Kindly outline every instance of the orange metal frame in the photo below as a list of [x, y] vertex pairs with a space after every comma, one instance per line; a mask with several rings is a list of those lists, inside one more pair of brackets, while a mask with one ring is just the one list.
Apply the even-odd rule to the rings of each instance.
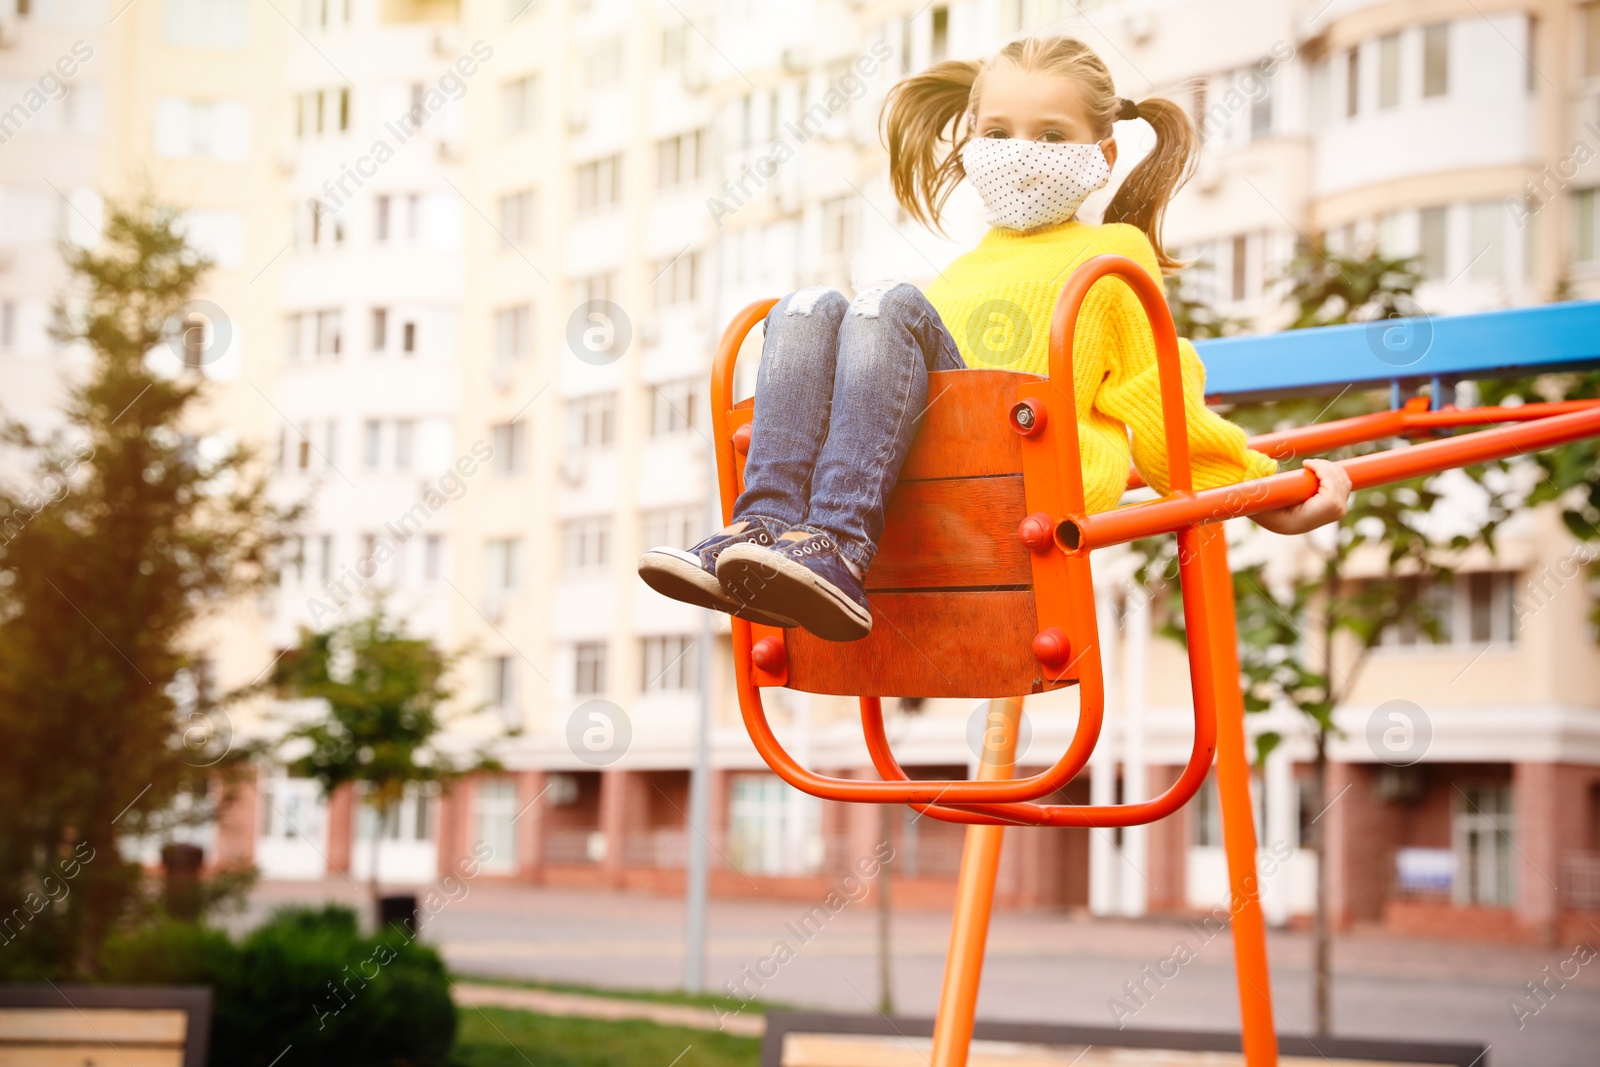
[[[966, 1060], [1001, 837], [1005, 825], [1112, 827], [1147, 823], [1171, 814], [1195, 795], [1215, 758], [1233, 905], [1235, 950], [1246, 1062], [1264, 1067], [1277, 1061], [1251, 807], [1231, 575], [1220, 521], [1303, 502], [1316, 492], [1316, 475], [1304, 469], [1213, 490], [1194, 491], [1177, 339], [1161, 287], [1133, 261], [1103, 255], [1085, 263], [1069, 279], [1055, 307], [1050, 336], [1050, 376], [1020, 385], [1012, 423], [1021, 435], [1027, 516], [1017, 534], [1030, 547], [1039, 629], [1033, 648], [1050, 681], [1079, 685], [1079, 716], [1074, 736], [1058, 762], [1040, 774], [1014, 779], [1008, 746], [1004, 758], [973, 780], [911, 781], [891, 752], [878, 697], [860, 697], [863, 733], [880, 782], [832, 778], [800, 766], [779, 743], [762, 709], [761, 687], [787, 684], [781, 633], [733, 619], [733, 646], [742, 719], [760, 755], [783, 780], [812, 795], [838, 801], [907, 804], [935, 818], [970, 824], [934, 1050], [936, 1067], [959, 1067]], [[1138, 803], [1104, 806], [1031, 803], [1068, 784], [1086, 766], [1103, 722], [1104, 692], [1089, 556], [1094, 549], [1166, 533], [1176, 534], [1194, 707], [1194, 735], [1190, 757], [1178, 780], [1160, 796]], [[1110, 275], [1127, 284], [1141, 302], [1155, 339], [1171, 489], [1158, 499], [1089, 515], [1084, 504], [1072, 372], [1075, 324], [1090, 287]], [[1251, 445], [1281, 459], [1363, 442], [1476, 425], [1494, 428], [1341, 461], [1357, 489], [1508, 457], [1600, 434], [1600, 402], [1573, 402], [1464, 410], [1402, 409], [1258, 437]], [[777, 301], [751, 303], [737, 315], [720, 340], [710, 385], [724, 521], [730, 521], [739, 486], [735, 451], [749, 439], [733, 432], [733, 369], [745, 338]], [[1021, 703], [996, 701], [1004, 709], [1012, 746]]]

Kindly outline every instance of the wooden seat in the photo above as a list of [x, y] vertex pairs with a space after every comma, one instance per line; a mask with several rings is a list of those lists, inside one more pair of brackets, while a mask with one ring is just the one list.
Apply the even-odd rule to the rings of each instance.
[[[931, 372], [927, 405], [896, 488], [888, 502], [879, 554], [865, 578], [875, 623], [868, 638], [848, 643], [827, 642], [800, 629], [781, 631], [756, 626], [757, 641], [780, 634], [786, 651], [786, 686], [816, 693], [869, 696], [985, 697], [1034, 693], [1072, 681], [1051, 681], [1032, 648], [1039, 622], [1034, 593], [1034, 563], [1017, 530], [1027, 515], [1021, 438], [1008, 419], [1022, 384], [1044, 382], [1040, 376], [998, 369]], [[742, 490], [745, 449], [754, 400], [746, 399], [727, 414], [734, 437], [738, 485]]]
[[133, 1067], [203, 1067], [207, 1059], [213, 991], [204, 987], [109, 987], [0, 985], [0, 1067], [81, 1067], [85, 1065], [129, 1065]]

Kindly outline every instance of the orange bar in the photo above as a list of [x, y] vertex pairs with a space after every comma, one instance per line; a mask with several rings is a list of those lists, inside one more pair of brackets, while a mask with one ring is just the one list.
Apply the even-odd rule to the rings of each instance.
[[[969, 1053], [1004, 830], [1002, 825], [977, 825], [967, 829], [952, 924], [951, 939], [933, 1037], [931, 1067], [965, 1067]], [[1011, 778], [1023, 702], [1017, 698], [998, 698], [989, 702], [977, 779], [991, 781]]]
[[[1250, 793], [1250, 761], [1247, 753], [1237, 647], [1230, 641], [1216, 641], [1211, 649], [1218, 722], [1217, 778], [1229, 879], [1236, 974], [1242, 1019], [1242, 1046], [1247, 1067], [1275, 1067], [1279, 1058], [1274, 1027], [1264, 916], [1260, 905], [1256, 858], [1257, 846]], [[1237, 629], [1224, 531], [1211, 525], [1201, 530], [1200, 554], [1206, 581], [1204, 609], [1211, 634], [1232, 636]]]
[[[1170, 531], [1196, 523], [1209, 523], [1303, 502], [1316, 492], [1317, 479], [1310, 470], [1300, 469], [1221, 488], [1181, 494], [1089, 515], [1064, 517], [1058, 527], [1058, 541], [1067, 551], [1084, 552]], [[1339, 461], [1350, 475], [1356, 490], [1532, 452], [1600, 434], [1600, 406], [1592, 406], [1512, 426], [1503, 426]]]

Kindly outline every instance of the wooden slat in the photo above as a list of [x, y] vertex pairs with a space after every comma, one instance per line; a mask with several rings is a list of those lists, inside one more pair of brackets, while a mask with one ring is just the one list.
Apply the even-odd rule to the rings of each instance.
[[1026, 586], [1032, 583], [1031, 555], [1019, 538], [1016, 529], [1026, 514], [1022, 479], [1019, 475], [922, 481], [902, 481], [888, 502], [880, 551], [866, 577], [867, 589], [899, 589]]
[[1033, 595], [1025, 589], [981, 592], [884, 592], [871, 597], [874, 620], [873, 633], [858, 642], [827, 642], [800, 629], [785, 630], [790, 687], [807, 692], [868, 696], [983, 697], [1026, 694], [1043, 688], [1042, 672], [1030, 649], [1037, 626]]
[[1019, 438], [1008, 422], [1009, 409], [1016, 403], [1019, 384], [1040, 380], [1040, 376], [1000, 370], [935, 371], [929, 375], [928, 405], [922, 416], [919, 433], [908, 454], [900, 476], [902, 481], [935, 478], [953, 478], [1018, 473], [1022, 470]]
[[179, 1049], [100, 1045], [0, 1045], [0, 1067], [183, 1067], [184, 1053]]
[[[968, 1067], [1133, 1067], [1245, 1067], [1243, 1056], [1239, 1052], [1194, 1051], [1075, 1045], [1052, 1046], [976, 1040], [971, 1043]], [[931, 1053], [931, 1040], [924, 1037], [785, 1033], [781, 1053], [781, 1067], [926, 1067]], [[1281, 1067], [1329, 1067], [1330, 1062], [1342, 1067], [1422, 1067], [1418, 1064], [1389, 1061], [1339, 1059], [1333, 1062], [1320, 1057], [1284, 1056], [1280, 1060]]]
[[154, 1009], [150, 1010], [87, 1008], [81, 1011], [62, 1008], [0, 1008], [0, 1046], [24, 1042], [97, 1042], [183, 1045], [186, 1037], [188, 1014], [180, 1009]]

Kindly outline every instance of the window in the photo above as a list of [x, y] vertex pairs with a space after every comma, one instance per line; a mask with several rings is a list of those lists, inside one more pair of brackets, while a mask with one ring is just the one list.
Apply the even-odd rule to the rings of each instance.
[[500, 235], [508, 246], [520, 246], [533, 241], [535, 229], [535, 193], [531, 190], [523, 190], [502, 196], [499, 200], [499, 227]]
[[611, 520], [609, 516], [591, 516], [565, 521], [562, 527], [563, 552], [562, 565], [565, 570], [572, 572], [591, 571], [609, 566], [611, 553]]
[[1515, 820], [1512, 804], [1512, 791], [1509, 785], [1496, 784], [1456, 787], [1456, 809], [1452, 822], [1452, 847], [1456, 857], [1457, 874], [1453, 888], [1453, 901], [1461, 905], [1507, 906], [1513, 902], [1513, 869]]
[[485, 658], [485, 700], [491, 707], [500, 711], [510, 724], [515, 725], [515, 713], [517, 697], [515, 681], [515, 659], [509, 655], [496, 655]]
[[325, 444], [323, 457], [325, 465], [330, 468], [336, 466], [337, 442], [337, 423], [331, 419], [324, 426], [324, 440]]
[[1515, 591], [1517, 571], [1483, 571], [1465, 573], [1418, 593], [1412, 585], [1411, 592], [1437, 617], [1437, 635], [1430, 635], [1410, 617], [1385, 632], [1381, 644], [1386, 647], [1454, 646], [1463, 650], [1478, 649], [1487, 644], [1511, 645], [1517, 641], [1517, 626]]
[[1600, 259], [1600, 211], [1596, 210], [1600, 202], [1600, 189], [1591, 188], [1575, 194], [1575, 215], [1578, 231], [1575, 244], [1575, 260], [1580, 263], [1593, 263]]
[[314, 330], [312, 350], [317, 357], [337, 358], [342, 349], [342, 318], [339, 310], [325, 310], [316, 312], [311, 320]]
[[1469, 205], [1469, 259], [1468, 276], [1475, 281], [1500, 281], [1504, 274], [1505, 266], [1503, 251], [1506, 213], [1501, 203], [1496, 201], [1486, 201]]
[[598, 695], [606, 692], [607, 662], [607, 646], [603, 641], [578, 642], [574, 648], [574, 694], [582, 696]]
[[662, 67], [672, 67], [683, 63], [687, 56], [687, 23], [663, 29], [661, 36], [660, 61]]
[[1271, 81], [1263, 81], [1260, 97], [1251, 101], [1250, 132], [1252, 141], [1270, 137], [1273, 129], [1273, 102]]
[[[248, 0], [166, 0], [163, 12], [163, 36], [168, 43], [186, 47], [213, 49], [229, 48], [238, 49], [246, 47], [248, 40]], [[19, 15], [27, 14], [28, 0], [19, 0], [17, 10]]]
[[297, 429], [298, 436], [297, 449], [297, 467], [301, 470], [309, 470], [312, 452], [312, 447], [309, 435], [310, 427], [302, 426]]
[[575, 172], [576, 205], [577, 211], [592, 211], [619, 203], [621, 198], [621, 181], [622, 159], [621, 155], [613, 155], [578, 165]]
[[381, 466], [383, 433], [381, 421], [368, 419], [364, 425], [364, 464], [368, 470], [376, 470]]
[[9, 350], [14, 348], [16, 341], [16, 303], [8, 300], [0, 303], [0, 349]]
[[841, 196], [824, 200], [821, 205], [822, 229], [822, 251], [826, 254], [840, 255], [846, 252], [849, 247], [851, 234], [849, 197]]
[[530, 305], [525, 304], [499, 310], [496, 314], [496, 357], [502, 360], [520, 359], [531, 354], [532, 310]]
[[655, 279], [656, 302], [659, 307], [669, 307], [693, 302], [698, 296], [698, 281], [700, 274], [701, 253], [697, 251], [687, 251], [658, 267]]
[[380, 195], [375, 198], [374, 240], [378, 242], [388, 242], [390, 235], [391, 199], [390, 195]]
[[416, 350], [416, 335], [417, 331], [416, 322], [408, 321], [402, 325], [402, 338], [401, 349], [404, 354], [414, 354]]
[[536, 125], [537, 109], [537, 79], [533, 74], [502, 83], [500, 96], [501, 118], [501, 132], [505, 135], [514, 135], [531, 129]]
[[1423, 29], [1423, 63], [1422, 96], [1427, 98], [1445, 95], [1449, 89], [1449, 24], [1443, 23], [1428, 26]]
[[397, 419], [395, 426], [395, 466], [397, 470], [409, 470], [412, 466], [415, 449], [415, 419]]
[[681, 381], [652, 386], [650, 433], [653, 437], [683, 434], [693, 429], [695, 409], [694, 400], [699, 391], [699, 382]]
[[488, 848], [488, 856], [480, 863], [484, 870], [496, 873], [510, 873], [516, 866], [515, 831], [514, 823], [517, 816], [517, 790], [514, 780], [499, 779], [478, 783], [475, 801], [475, 845], [481, 843]]
[[705, 147], [705, 131], [696, 130], [658, 141], [656, 154], [657, 160], [656, 184], [659, 189], [696, 181], [704, 177]]
[[642, 538], [644, 545], [652, 547], [661, 546], [685, 547], [699, 541], [699, 532], [705, 524], [703, 509], [694, 507], [673, 507], [653, 510], [644, 513], [642, 517]]
[[495, 424], [491, 429], [491, 441], [493, 449], [491, 468], [493, 473], [506, 476], [520, 474], [524, 468], [523, 455], [525, 434], [523, 422], [518, 421]]
[[490, 598], [497, 598], [515, 592], [519, 585], [520, 567], [520, 538], [490, 539], [486, 545], [486, 589]]
[[1419, 212], [1419, 252], [1422, 278], [1429, 280], [1441, 280], [1446, 277], [1448, 256], [1447, 209], [1443, 205], [1424, 209]]
[[1379, 79], [1378, 90], [1378, 106], [1380, 110], [1396, 107], [1400, 100], [1401, 56], [1399, 34], [1384, 35], [1378, 42]]
[[1246, 289], [1248, 258], [1248, 241], [1246, 235], [1236, 235], [1231, 241], [1231, 297], [1235, 302], [1246, 298]]
[[574, 449], [588, 449], [609, 447], [615, 443], [616, 397], [614, 393], [601, 393], [587, 396], [568, 401], [567, 406], [568, 446]]
[[247, 102], [241, 99], [212, 100], [172, 96], [158, 98], [155, 104], [153, 130], [155, 155], [169, 159], [199, 159], [226, 162], [243, 162], [249, 157], [251, 112]]
[[696, 685], [696, 638], [686, 635], [646, 637], [641, 640], [641, 690], [647, 692], [675, 691], [691, 689]]
[[932, 27], [930, 51], [931, 62], [940, 62], [947, 58], [949, 37], [949, 8], [944, 4], [932, 9]]
[[388, 313], [386, 308], [374, 308], [372, 311], [370, 348], [373, 353], [382, 353], [387, 347], [387, 333]]
[[443, 536], [438, 534], [427, 534], [424, 543], [424, 559], [423, 576], [425, 581], [436, 582], [442, 577], [444, 540]]
[[1346, 53], [1346, 103], [1345, 112], [1347, 117], [1353, 117], [1358, 114], [1360, 97], [1360, 46], [1354, 46]]
[[609, 272], [584, 277], [574, 282], [574, 293], [577, 303], [586, 304], [611, 300], [616, 287], [614, 275]]
[[591, 90], [603, 88], [621, 81], [623, 66], [623, 39], [619, 36], [610, 38], [591, 48], [584, 58], [582, 68], [585, 87]]
[[333, 538], [331, 534], [324, 534], [319, 536], [319, 581], [326, 583], [332, 580], [334, 569], [334, 561]]

